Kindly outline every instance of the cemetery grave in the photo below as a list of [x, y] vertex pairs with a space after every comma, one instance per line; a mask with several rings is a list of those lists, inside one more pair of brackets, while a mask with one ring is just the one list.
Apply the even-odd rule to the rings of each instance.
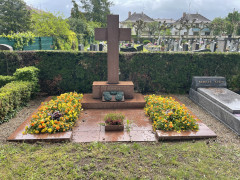
[[[63, 94], [56, 99], [57, 105], [53, 100], [47, 99], [48, 103], [39, 108], [37, 114], [35, 113], [20, 126], [8, 139], [10, 141], [26, 141], [49, 140], [53, 141], [64, 140], [71, 140], [74, 142], [111, 141], [154, 141], [158, 140], [189, 139], [207, 138], [216, 137], [216, 134], [201, 122], [196, 122], [195, 118], [191, 116], [187, 110], [181, 111], [186, 108], [170, 98], [173, 105], [162, 109], [155, 104], [147, 101], [147, 105], [150, 105], [150, 112], [146, 111], [148, 115], [155, 115], [154, 108], [158, 111], [163, 114], [167, 113], [170, 118], [174, 113], [182, 123], [172, 124], [176, 121], [165, 118], [166, 123], [164, 127], [169, 127], [169, 129], [156, 128], [154, 125], [158, 120], [152, 118], [152, 122], [145, 115], [143, 109], [146, 103], [143, 95], [139, 93], [134, 93], [134, 85], [132, 81], [119, 81], [119, 49], [118, 42], [121, 40], [131, 40], [131, 29], [118, 28], [119, 20], [118, 15], [109, 15], [107, 20], [108, 22], [107, 28], [99, 28], [95, 30], [95, 36], [97, 40], [108, 40], [108, 81], [94, 81], [92, 87], [92, 94], [84, 94], [82, 99], [76, 102], [78, 104], [71, 105], [75, 100], [69, 100], [72, 97], [79, 96], [75, 93]], [[115, 112], [121, 113], [127, 118], [123, 125], [127, 126], [123, 132], [105, 132], [104, 128], [101, 124], [106, 114]], [[62, 104], [58, 105], [61, 102], [67, 104], [64, 110]], [[116, 99], [118, 95], [123, 96], [120, 101]], [[80, 116], [81, 107], [83, 107], [84, 111]], [[185, 121], [188, 117], [192, 120]], [[35, 134], [44, 133], [39, 136]], [[60, 102], [58, 100], [64, 97]], [[24, 128], [28, 123], [30, 125]], [[156, 130], [156, 139], [154, 130]], [[151, 128], [153, 123], [154, 129]], [[168, 114], [171, 110], [171, 115]], [[65, 122], [70, 124], [65, 125]], [[54, 114], [57, 114], [56, 118]]]
[[232, 130], [239, 135], [240, 135], [240, 95], [237, 94], [231, 91], [226, 88], [227, 86], [226, 79], [223, 77], [206, 77], [202, 76], [204, 77], [193, 77], [192, 86], [189, 95], [192, 100], [201, 106], [207, 111], [226, 125]]

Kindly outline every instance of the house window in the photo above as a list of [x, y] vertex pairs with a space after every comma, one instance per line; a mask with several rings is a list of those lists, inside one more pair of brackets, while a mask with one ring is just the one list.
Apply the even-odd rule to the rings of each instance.
[[184, 32], [185, 37], [187, 34], [187, 32]]
[[199, 24], [196, 24], [195, 27], [198, 28], [199, 28]]
[[205, 32], [205, 35], [208, 36], [210, 35], [210, 32]]
[[178, 35], [178, 32], [175, 32], [175, 35]]
[[198, 36], [199, 34], [199, 32], [193, 32], [194, 37], [195, 36]]

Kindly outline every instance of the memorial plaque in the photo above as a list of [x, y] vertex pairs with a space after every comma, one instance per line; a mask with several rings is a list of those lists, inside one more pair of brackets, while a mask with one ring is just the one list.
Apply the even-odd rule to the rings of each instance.
[[192, 80], [192, 83], [191, 88], [195, 90], [198, 90], [196, 89], [201, 87], [204, 88], [210, 87], [215, 88], [223, 87], [221, 88], [226, 88], [227, 86], [226, 80], [225, 77], [215, 76], [194, 76]]

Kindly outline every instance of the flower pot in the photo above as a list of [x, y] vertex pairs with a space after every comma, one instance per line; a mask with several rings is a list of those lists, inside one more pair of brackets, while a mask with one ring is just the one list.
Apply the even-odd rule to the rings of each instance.
[[124, 125], [109, 125], [105, 124], [105, 131], [123, 131], [124, 129]]

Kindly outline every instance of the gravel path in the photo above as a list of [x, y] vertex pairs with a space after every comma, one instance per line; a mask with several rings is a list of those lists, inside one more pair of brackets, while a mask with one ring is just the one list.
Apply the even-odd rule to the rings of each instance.
[[232, 145], [240, 147], [240, 136], [239, 136], [226, 126], [214, 117], [199, 106], [194, 103], [193, 101], [188, 98], [188, 95], [172, 95], [174, 96], [178, 99], [184, 104], [185, 104], [187, 108], [191, 111], [204, 123], [212, 130], [217, 134], [217, 142], [222, 143], [220, 144]]
[[0, 142], [2, 143], [6, 142], [6, 140], [18, 127], [19, 126], [30, 116], [33, 112], [47, 97], [35, 97], [37, 98], [29, 102], [27, 106], [22, 109], [22, 110], [17, 113], [16, 117], [15, 117], [8, 121], [10, 122], [6, 122], [0, 125]]
[[[191, 111], [203, 122], [211, 129], [216, 133], [218, 137], [217, 137], [216, 141], [221, 144], [228, 145], [233, 145], [239, 147], [240, 147], [240, 136], [239, 136], [234, 133], [228, 128], [218, 120], [194, 103], [188, 98], [188, 95], [174, 95], [176, 94], [172, 95], [177, 98], [188, 107], [190, 111]], [[6, 139], [14, 132], [21, 123], [25, 121], [27, 117], [31, 115], [34, 110], [40, 105], [42, 101], [43, 101], [48, 97], [37, 97], [37, 98], [29, 102], [28, 106], [24, 108], [19, 112], [18, 113], [16, 117], [7, 122], [0, 125], [0, 143], [6, 143]]]

